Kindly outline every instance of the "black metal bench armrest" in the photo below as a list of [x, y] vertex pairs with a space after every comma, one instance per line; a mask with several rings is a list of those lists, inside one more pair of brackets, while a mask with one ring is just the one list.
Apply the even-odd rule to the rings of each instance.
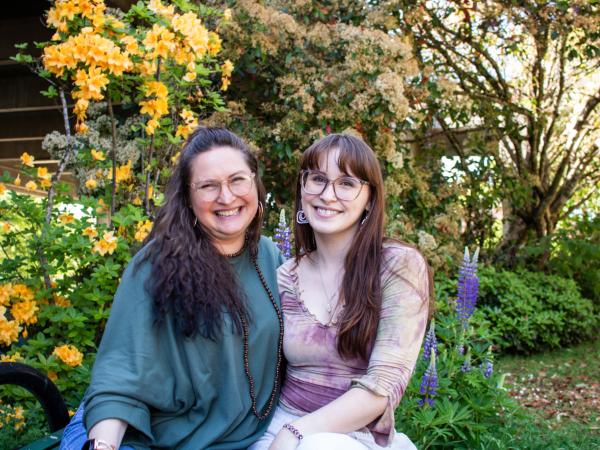
[[11, 384], [23, 387], [34, 395], [43, 407], [51, 432], [54, 432], [65, 427], [69, 421], [68, 411], [64, 401], [59, 391], [52, 381], [41, 372], [25, 364], [9, 362], [0, 362], [0, 385], [5, 384]]

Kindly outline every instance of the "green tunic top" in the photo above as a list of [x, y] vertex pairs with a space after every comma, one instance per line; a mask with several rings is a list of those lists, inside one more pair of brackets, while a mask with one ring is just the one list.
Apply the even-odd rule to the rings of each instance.
[[[150, 263], [144, 263], [138, 270], [134, 270], [139, 253], [125, 271], [115, 297], [111, 312], [92, 372], [92, 380], [85, 397], [85, 423], [88, 430], [99, 421], [110, 418], [122, 419], [129, 424], [123, 443], [138, 449], [157, 448], [176, 448], [181, 450], [218, 449], [245, 449], [262, 435], [271, 419], [261, 421], [252, 413], [248, 381], [244, 369], [242, 336], [233, 331], [228, 316], [221, 335], [214, 341], [199, 336], [188, 339], [175, 332], [174, 320], [167, 320], [158, 330], [153, 324], [152, 299], [143, 287], [150, 274]], [[230, 261], [246, 294], [250, 316], [249, 335], [249, 355], [250, 369], [254, 379], [259, 411], [266, 405], [274, 383], [279, 326], [277, 316], [246, 251]], [[283, 261], [280, 252], [268, 238], [262, 237], [259, 244], [258, 263], [276, 300], [280, 304], [276, 280], [276, 269]]]

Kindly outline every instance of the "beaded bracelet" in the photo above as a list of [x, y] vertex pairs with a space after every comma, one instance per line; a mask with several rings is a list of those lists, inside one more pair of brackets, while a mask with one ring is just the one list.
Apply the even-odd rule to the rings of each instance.
[[303, 435], [297, 428], [290, 423], [287, 423], [283, 425], [283, 428], [287, 429], [289, 431], [300, 441], [302, 440], [304, 436]]

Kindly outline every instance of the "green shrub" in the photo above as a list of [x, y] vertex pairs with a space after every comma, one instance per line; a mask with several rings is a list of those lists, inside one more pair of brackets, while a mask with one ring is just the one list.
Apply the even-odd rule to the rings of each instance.
[[[521, 269], [516, 271], [498, 270], [492, 267], [485, 267], [480, 270], [480, 283], [479, 312], [476, 316], [476, 321], [483, 318], [490, 323], [497, 337], [496, 342], [502, 352], [530, 353], [574, 344], [594, 336], [598, 325], [598, 316], [595, 312], [591, 301], [581, 296], [576, 283], [572, 280], [555, 275], [549, 275], [539, 272], [532, 272]], [[444, 281], [435, 286], [444, 292], [451, 293], [456, 283], [449, 281]]]

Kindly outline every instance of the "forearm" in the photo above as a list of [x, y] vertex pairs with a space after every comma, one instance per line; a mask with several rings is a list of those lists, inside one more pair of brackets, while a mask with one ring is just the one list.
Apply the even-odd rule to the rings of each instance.
[[124, 421], [119, 419], [105, 419], [95, 424], [90, 430], [88, 434], [90, 439], [100, 439], [117, 448], [120, 446], [128, 424]]
[[361, 388], [353, 388], [328, 404], [321, 408], [296, 420], [292, 423], [301, 433], [307, 435], [321, 432], [348, 433], [361, 429], [382, 415], [385, 410], [388, 403], [388, 397], [380, 396]]

